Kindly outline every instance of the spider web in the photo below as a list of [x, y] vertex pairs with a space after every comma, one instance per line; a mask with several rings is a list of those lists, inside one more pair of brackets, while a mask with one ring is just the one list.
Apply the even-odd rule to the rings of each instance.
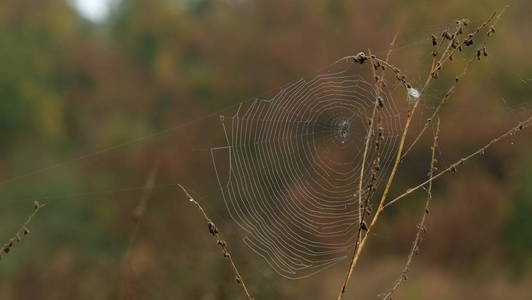
[[[353, 245], [358, 225], [358, 187], [366, 136], [369, 129], [369, 120], [374, 109], [376, 96], [373, 83], [369, 83], [360, 76], [360, 68], [352, 64], [342, 64], [340, 71], [330, 71], [320, 74], [308, 81], [301, 79], [281, 90], [272, 99], [257, 99], [248, 103], [241, 103], [235, 114], [228, 116], [220, 116], [221, 126], [225, 135], [227, 145], [211, 149], [214, 167], [224, 201], [231, 216], [245, 232], [244, 243], [267, 262], [278, 274], [291, 279], [307, 277], [328, 267], [345, 258], [348, 249]], [[380, 111], [384, 136], [380, 152], [381, 169], [386, 169], [395, 153], [400, 131], [400, 114], [389, 93], [383, 93], [384, 106]], [[374, 147], [370, 147], [366, 160], [367, 169], [377, 156]], [[367, 186], [371, 177], [365, 175], [362, 186]], [[378, 180], [383, 177], [385, 172], [380, 172]]]

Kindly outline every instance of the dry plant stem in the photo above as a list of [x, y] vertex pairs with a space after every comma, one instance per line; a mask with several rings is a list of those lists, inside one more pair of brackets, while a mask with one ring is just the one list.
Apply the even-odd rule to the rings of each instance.
[[352, 273], [357, 263], [361, 253], [366, 243], [368, 237], [380, 216], [384, 208], [384, 204], [396, 174], [399, 164], [401, 156], [405, 141], [415, 110], [420, 102], [416, 100], [416, 102], [412, 108], [409, 112], [408, 115], [400, 142], [396, 157], [395, 162], [381, 198], [379, 202], [377, 210], [374, 215], [372, 220], [364, 236], [356, 249], [350, 265], [350, 267], [339, 295], [338, 300], [342, 299], [345, 292], [346, 287], [352, 275]]
[[[368, 191], [368, 201], [362, 201], [362, 189], [365, 164], [374, 124], [376, 115], [379, 108], [379, 101], [380, 91], [384, 82], [384, 74], [381, 75], [376, 84], [376, 98], [371, 118], [369, 121], [369, 129], [365, 141], [365, 146], [359, 184], [359, 225], [357, 233], [353, 256], [355, 255], [362, 240], [362, 231], [367, 229], [364, 220], [371, 191]], [[351, 276], [353, 268], [354, 260], [352, 260], [349, 267], [349, 270], [343, 283], [338, 299], [342, 299], [345, 292]], [[387, 53], [385, 62], [388, 62], [399, 33], [398, 31], [390, 44], [390, 48]], [[377, 74], [373, 62], [373, 55], [371, 55], [371, 51], [368, 49], [371, 68], [373, 72], [374, 78], [377, 78]], [[375, 158], [379, 160], [379, 157]]]
[[[425, 204], [424, 210], [419, 224], [415, 239], [413, 243], [406, 262], [404, 267], [401, 273], [401, 276], [397, 279], [392, 288], [388, 291], [384, 297], [384, 300], [391, 300], [393, 295], [404, 281], [407, 279], [408, 272], [414, 256], [418, 253], [419, 246], [423, 238], [423, 235], [426, 230], [425, 224], [429, 213], [430, 203], [432, 199], [432, 181], [428, 184], [427, 193], [427, 198]], [[438, 119], [435, 130], [433, 144], [431, 148], [431, 155], [430, 170], [428, 174], [428, 178], [432, 178], [434, 174], [436, 161], [436, 150], [438, 146], [439, 133], [440, 129], [440, 120]]]
[[493, 139], [485, 145], [476, 151], [464, 157], [452, 164], [448, 167], [432, 177], [418, 185], [414, 187], [409, 189], [405, 192], [395, 198], [384, 205], [384, 208], [391, 206], [408, 195], [432, 182], [433, 181], [446, 174], [452, 172], [456, 172], [457, 168], [463, 164], [470, 159], [474, 157], [485, 153], [488, 148], [504, 139], [515, 135], [521, 131], [527, 128], [532, 126], [532, 115], [529, 118], [521, 122], [516, 126], [509, 130], [505, 133]]
[[[438, 114], [442, 107], [449, 98], [453, 95], [457, 85], [462, 77], [466, 75], [468, 71], [471, 66], [477, 59], [474, 57], [469, 60], [469, 61], [461, 74], [457, 76], [455, 82], [447, 92], [442, 98], [430, 118], [427, 119], [422, 129], [414, 139], [411, 143], [407, 150], [403, 153], [402, 160], [409, 154], [428, 128], [430, 124]], [[477, 33], [483, 28], [487, 26], [492, 20], [492, 29], [505, 11], [503, 8], [499, 14], [493, 14], [491, 18], [482, 24], [475, 32]], [[488, 34], [485, 41], [481, 47], [485, 49], [487, 41], [492, 35]], [[432, 70], [434, 70], [435, 60], [434, 56]], [[440, 49], [442, 44], [440, 43]]]
[[[475, 31], [469, 33], [467, 39], [460, 41], [457, 38], [467, 24], [461, 21], [458, 21], [457, 31], [453, 33], [452, 37], [449, 42], [446, 49], [436, 64], [431, 71], [431, 78], [437, 78], [437, 75], [445, 63], [451, 60], [455, 52], [462, 46], [466, 47], [472, 45], [466, 42], [467, 40], [471, 41], [480, 31], [489, 25], [495, 23], [502, 15], [505, 9], [502, 9], [500, 13], [495, 12], [483, 23], [475, 29]], [[458, 44], [458, 45], [454, 47], [452, 46]]]
[[[372, 134], [373, 134], [374, 130], [373, 130], [375, 118], [379, 106], [379, 102], [380, 92], [379, 83], [382, 81], [380, 80], [376, 83], [375, 98], [374, 105], [371, 117], [369, 121], [369, 127], [367, 135], [365, 139], [365, 145], [362, 160], [362, 164], [360, 173], [359, 184], [358, 196], [359, 208], [359, 216], [358, 220], [361, 225], [363, 222], [363, 214], [365, 214], [365, 209], [363, 206], [362, 192], [363, 190], [363, 181], [364, 175], [367, 156]], [[370, 50], [368, 48], [368, 53], [370, 57], [370, 64], [373, 71], [374, 78], [377, 78], [377, 76], [372, 57]], [[360, 227], [359, 230], [359, 235], [358, 233], [357, 243], [361, 242], [360, 241]], [[362, 227], [363, 225], [358, 226]]]
[[131, 253], [133, 249], [141, 226], [145, 216], [149, 200], [154, 187], [159, 167], [159, 163], [156, 163], [149, 173], [144, 185], [144, 191], [133, 211], [133, 216], [134, 226], [129, 239], [128, 245], [122, 260], [122, 267], [120, 275], [120, 299], [131, 299], [130, 286], [130, 279], [132, 276], [134, 271], [130, 259]]
[[[345, 289], [352, 275], [353, 270], [355, 267], [365, 246], [369, 235], [373, 229], [385, 207], [386, 200], [392, 184], [393, 184], [401, 160], [406, 138], [408, 134], [412, 120], [418, 106], [422, 99], [421, 99], [432, 80], [436, 78], [433, 75], [436, 70], [441, 70], [448, 59], [441, 59], [448, 57], [449, 53], [452, 52], [452, 45], [455, 40], [450, 40], [445, 50], [441, 55], [439, 62], [429, 73], [421, 91], [420, 96], [409, 111], [405, 123], [397, 152], [395, 161], [381, 197], [376, 211], [369, 226], [366, 231], [366, 233], [356, 248], [355, 253], [350, 264], [350, 267], [339, 295], [338, 300], [342, 299], [345, 292]], [[452, 36], [456, 36], [463, 30], [464, 22], [458, 22], [456, 31]], [[492, 16], [489, 20], [493, 20]], [[488, 21], [483, 24], [486, 24], [490, 21]]]
[[238, 270], [234, 261], [228, 249], [227, 244], [224, 240], [222, 240], [218, 229], [213, 221], [209, 217], [206, 212], [203, 208], [191, 195], [180, 183], [178, 185], [189, 199], [189, 201], [196, 205], [198, 209], [199, 209], [208, 225], [209, 231], [212, 236], [216, 239], [218, 245], [222, 251], [224, 257], [228, 259], [233, 271], [237, 282], [243, 290], [248, 300], [253, 300], [253, 298], [250, 294], [239, 271]]
[[422, 129], [414, 139], [411, 143], [409, 147], [404, 152], [400, 160], [404, 160], [407, 155], [409, 154], [420, 139], [424, 134], [434, 119], [439, 113], [442, 107], [451, 96], [453, 95], [456, 88], [456, 82], [447, 92], [442, 98], [433, 113], [426, 121], [423, 128]]
[[21, 242], [24, 236], [29, 235], [30, 231], [28, 227], [35, 215], [46, 205], [42, 204], [35, 200], [34, 205], [34, 209], [32, 213], [26, 220], [19, 229], [16, 233], [0, 250], [0, 262], [4, 257], [4, 256], [8, 254], [17, 243]]
[[[361, 253], [366, 243], [368, 237], [384, 209], [384, 202], [389, 192], [392, 183], [398, 168], [403, 147], [404, 147], [404, 143], [412, 118], [413, 114], [412, 113], [419, 102], [418, 100], [414, 106], [408, 116], [402, 136], [394, 165], [387, 183], [382, 196], [379, 202], [378, 207], [368, 228], [357, 249], [356, 250], [351, 263], [344, 285], [345, 286], [347, 285], [351, 277], [353, 271], [359, 259]], [[338, 298], [338, 300], [342, 299], [345, 289], [343, 288]]]

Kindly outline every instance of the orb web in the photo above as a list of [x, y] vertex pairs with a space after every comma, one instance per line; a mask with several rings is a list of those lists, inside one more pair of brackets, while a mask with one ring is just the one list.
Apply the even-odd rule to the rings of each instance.
[[[376, 96], [373, 83], [369, 83], [356, 74], [355, 67], [351, 65], [340, 71], [322, 73], [308, 81], [301, 79], [283, 89], [271, 99], [259, 99], [246, 103], [242, 103], [234, 114], [220, 117], [227, 145], [211, 149], [214, 166], [223, 198], [230, 215], [245, 232], [244, 243], [261, 257], [279, 274], [292, 279], [306, 277], [324, 269], [345, 258], [348, 249], [353, 246], [358, 224], [358, 194], [367, 192], [358, 190], [360, 173], [366, 138], [369, 128], [369, 120], [374, 109]], [[381, 169], [386, 169], [395, 153], [400, 131], [400, 114], [388, 93], [381, 94], [384, 105], [380, 112], [384, 137], [382, 141], [380, 155]], [[366, 159], [366, 169], [378, 154], [371, 146]], [[369, 176], [363, 176], [363, 187], [369, 183]], [[380, 172], [379, 180], [385, 172]]]

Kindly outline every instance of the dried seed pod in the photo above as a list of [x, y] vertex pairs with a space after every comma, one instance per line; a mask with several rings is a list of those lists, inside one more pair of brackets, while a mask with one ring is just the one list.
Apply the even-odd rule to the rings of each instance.
[[378, 98], [377, 96], [378, 106], [382, 108], [383, 106], [384, 108], [384, 105], [383, 98], [379, 96]]
[[496, 32], [494, 27], [492, 26], [491, 26], [487, 34], [489, 38], [491, 36]]
[[368, 230], [367, 223], [366, 225], [365, 221], [362, 221], [360, 224], [360, 229], [366, 231]]
[[210, 221], [209, 220], [208, 227], [210, 234], [214, 236], [218, 234], [219, 233], [215, 225], [215, 224]]
[[364, 64], [368, 59], [368, 58], [364, 52], [360, 52], [357, 55], [353, 56], [352, 57], [353, 61], [360, 64]]
[[431, 36], [432, 40], [432, 44], [433, 46], [437, 46], [438, 42], [437, 44], [437, 38], [433, 33]]

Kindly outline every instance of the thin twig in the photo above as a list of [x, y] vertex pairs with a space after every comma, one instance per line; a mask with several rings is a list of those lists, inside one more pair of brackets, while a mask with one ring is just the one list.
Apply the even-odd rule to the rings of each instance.
[[[367, 227], [364, 220], [368, 210], [369, 199], [371, 196], [372, 188], [368, 189], [368, 194], [365, 201], [362, 201], [363, 180], [365, 163], [372, 134], [376, 115], [382, 102], [380, 98], [380, 92], [384, 83], [384, 73], [379, 77], [377, 77], [377, 72], [373, 60], [373, 56], [369, 49], [368, 51], [371, 68], [375, 78], [378, 78], [376, 82], [376, 96], [372, 115], [369, 121], [369, 129], [365, 141], [365, 147], [363, 157], [363, 161], [360, 175], [358, 197], [359, 195], [359, 224], [356, 237], [353, 257], [355, 256], [360, 244], [362, 240], [362, 232], [367, 229]], [[352, 260], [349, 267], [349, 270], [344, 280], [338, 299], [341, 300], [344, 295], [352, 273], [354, 260]], [[399, 32], [397, 32], [392, 41], [386, 57], [386, 62], [388, 62], [393, 50], [393, 48], [397, 39]], [[379, 164], [380, 155], [376, 156], [377, 164]], [[380, 146], [380, 141], [376, 144]]]
[[[370, 118], [368, 131], [365, 140], [365, 145], [363, 154], [359, 180], [358, 200], [359, 204], [359, 216], [358, 220], [360, 229], [364, 227], [363, 222], [363, 216], [365, 213], [366, 207], [364, 207], [362, 198], [365, 167], [370, 143], [374, 131], [373, 129], [377, 112], [380, 105], [382, 105], [382, 101], [380, 97], [380, 85], [381, 79], [377, 79], [375, 93], [375, 99], [371, 117]], [[379, 78], [376, 72], [373, 62], [371, 53], [368, 48], [368, 52], [370, 59], [370, 64], [373, 71], [374, 78]], [[361, 242], [360, 241], [360, 234], [358, 234], [357, 243]]]
[[139, 231], [145, 216], [148, 204], [151, 197], [159, 168], [159, 163], [155, 163], [146, 179], [144, 186], [144, 191], [133, 211], [133, 220], [134, 224], [125, 253], [122, 260], [122, 268], [120, 276], [121, 280], [120, 299], [131, 299], [130, 282], [131, 276], [134, 270], [131, 264], [131, 254], [138, 236]]
[[442, 107], [450, 97], [454, 94], [456, 86], [457, 81], [455, 81], [455, 83], [447, 92], [442, 98], [433, 113], [426, 121], [423, 128], [422, 129], [414, 139], [411, 143], [409, 147], [404, 152], [400, 160], [404, 160], [407, 155], [411, 152], [413, 148], [424, 134], [427, 129], [434, 119], [439, 113]]
[[[438, 114], [443, 106], [450, 97], [454, 94], [456, 87], [460, 81], [461, 78], [466, 75], [468, 71], [471, 66], [475, 61], [479, 60], [478, 56], [470, 59], [464, 68], [461, 74], [456, 77], [454, 84], [450, 87], [445, 95], [441, 99], [438, 105], [431, 116], [426, 121], [422, 129], [414, 139], [409, 146], [402, 156], [402, 161], [409, 154], [428, 128], [430, 124]], [[476, 35], [483, 28], [487, 26], [492, 22], [492, 26], [488, 32], [485, 41], [484, 39], [482, 46], [478, 49], [486, 49], [487, 42], [492, 35], [495, 29], [494, 28], [498, 21], [501, 17], [505, 10], [506, 9], [502, 9], [498, 14], [493, 14], [491, 18], [479, 26], [475, 31]], [[434, 69], [434, 59], [432, 69]], [[487, 55], [487, 52], [484, 53]], [[440, 45], [441, 48], [441, 42]]]
[[[387, 293], [384, 297], [384, 300], [391, 300], [393, 295], [404, 281], [407, 280], [408, 272], [414, 256], [418, 254], [420, 244], [423, 238], [423, 234], [425, 233], [426, 229], [425, 225], [429, 212], [430, 207], [430, 203], [432, 199], [432, 181], [428, 184], [427, 193], [427, 198], [425, 204], [424, 210], [419, 224], [416, 236], [404, 267], [401, 273], [401, 275], [396, 281], [391, 289]], [[432, 178], [435, 170], [436, 158], [436, 150], [438, 146], [439, 133], [440, 129], [440, 120], [438, 119], [435, 130], [433, 144], [431, 148], [431, 155], [430, 170], [428, 176], [430, 178]]]
[[529, 118], [523, 121], [503, 134], [493, 139], [481, 148], [457, 161], [427, 180], [412, 188], [408, 189], [402, 194], [398, 196], [384, 205], [384, 208], [391, 206], [408, 195], [421, 188], [425, 186], [434, 180], [448, 173], [452, 172], [456, 172], [457, 168], [465, 163], [465, 162], [474, 157], [485, 153], [485, 151], [493, 145], [506, 138], [513, 136], [524, 129], [532, 126], [532, 115]]
[[180, 183], [178, 185], [189, 199], [189, 201], [196, 205], [198, 209], [199, 209], [208, 225], [209, 231], [212, 236], [216, 239], [218, 245], [222, 251], [224, 257], [228, 259], [230, 263], [234, 273], [237, 282], [242, 288], [248, 300], [253, 300], [253, 298], [248, 291], [243, 279], [239, 272], [233, 259], [228, 249], [227, 243], [222, 239], [217, 227], [214, 223], [209, 217], [206, 212], [203, 208]]
[[34, 209], [32, 213], [26, 220], [19, 229], [16, 233], [0, 250], [0, 262], [4, 257], [4, 256], [8, 254], [17, 243], [21, 242], [24, 236], [28, 235], [31, 231], [27, 228], [34, 217], [45, 205], [35, 201], [34, 204]]

